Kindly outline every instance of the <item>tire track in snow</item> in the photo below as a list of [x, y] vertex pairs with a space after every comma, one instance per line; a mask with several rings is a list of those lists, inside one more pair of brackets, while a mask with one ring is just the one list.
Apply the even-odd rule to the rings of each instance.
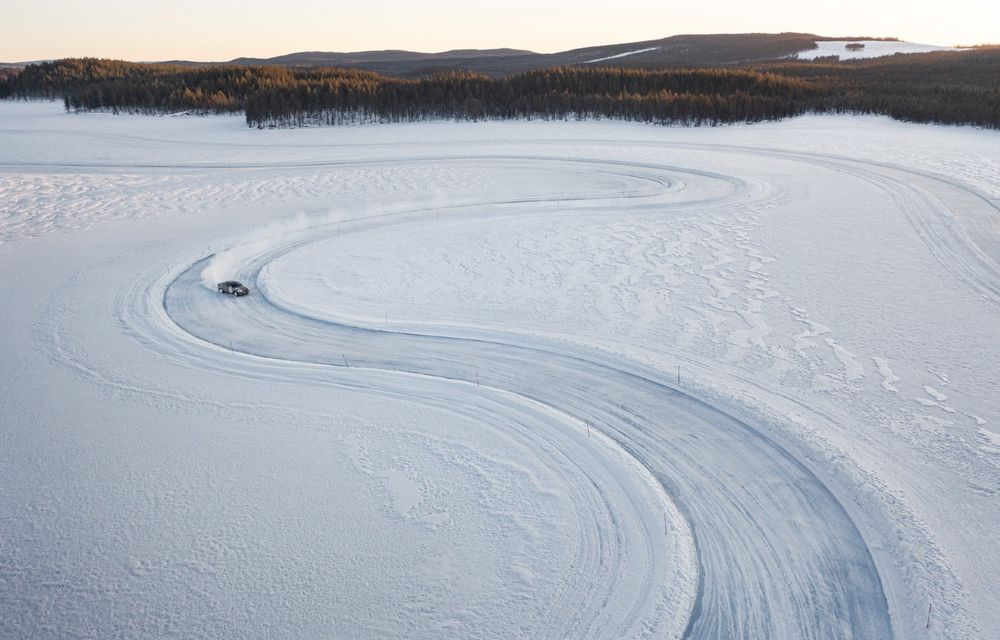
[[[880, 638], [893, 636], [879, 574], [861, 535], [840, 503], [809, 470], [755, 428], [661, 381], [634, 373], [622, 365], [544, 347], [357, 327], [305, 316], [275, 304], [260, 292], [246, 300], [224, 300], [200, 284], [201, 261], [177, 277], [165, 291], [163, 305], [171, 320], [190, 334], [221, 347], [265, 358], [314, 366], [343, 367], [345, 355], [352, 368], [399, 372], [496, 388], [558, 410], [595, 426], [643, 464], [678, 504], [694, 532], [700, 568], [697, 601], [685, 636], [693, 638], [746, 637], [849, 637]], [[272, 259], [323, 236], [321, 229], [312, 234], [283, 242], [251, 258], [240, 271], [250, 282]]]

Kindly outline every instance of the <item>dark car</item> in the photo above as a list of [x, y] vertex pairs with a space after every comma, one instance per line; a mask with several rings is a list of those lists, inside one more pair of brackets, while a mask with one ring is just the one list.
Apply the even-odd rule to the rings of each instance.
[[237, 281], [227, 281], [218, 283], [217, 287], [219, 292], [239, 296], [247, 295], [249, 291], [248, 287]]

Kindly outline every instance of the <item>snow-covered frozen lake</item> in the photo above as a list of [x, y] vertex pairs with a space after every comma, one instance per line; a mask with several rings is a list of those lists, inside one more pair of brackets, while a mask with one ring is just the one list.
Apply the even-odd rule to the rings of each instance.
[[[67, 115], [51, 102], [0, 104], [0, 637], [631, 638], [992, 638], [1000, 623], [994, 600], [1000, 581], [1000, 388], [1000, 133], [967, 128], [908, 125], [876, 117], [813, 116], [769, 124], [691, 129], [608, 122], [435, 123], [293, 130], [248, 130], [239, 118]], [[252, 287], [246, 299], [219, 295], [213, 283], [235, 277]]]
[[[958, 48], [899, 41], [858, 41], [845, 40], [841, 41], [816, 41], [817, 48], [797, 53], [796, 58], [801, 59], [812, 60], [820, 57], [837, 56], [842, 60], [874, 58], [902, 54], [925, 53], [940, 51], [962, 51]], [[851, 44], [860, 44], [864, 47], [850, 49], [846, 47]]]

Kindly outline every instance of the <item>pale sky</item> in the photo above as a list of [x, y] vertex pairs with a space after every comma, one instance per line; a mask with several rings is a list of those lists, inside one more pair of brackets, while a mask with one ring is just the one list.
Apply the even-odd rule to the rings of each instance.
[[452, 49], [509, 47], [550, 53], [577, 47], [654, 39], [679, 34], [799, 31], [831, 36], [893, 36], [918, 43], [944, 45], [1000, 43], [1000, 0], [835, 0], [770, 0], [751, 2], [640, 0], [494, 0], [488, 1], [318, 0], [12, 0], [0, 9], [0, 61], [10, 62], [84, 56], [147, 60], [177, 59], [222, 61], [241, 56], [266, 57], [299, 51], [354, 51], [392, 48], [432, 52]]

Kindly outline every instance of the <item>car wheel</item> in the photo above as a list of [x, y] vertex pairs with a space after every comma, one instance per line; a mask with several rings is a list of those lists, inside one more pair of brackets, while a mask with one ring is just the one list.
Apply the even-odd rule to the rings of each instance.
[[239, 295], [237, 291], [233, 291], [233, 293], [234, 297], [238, 297], [238, 295]]
[[224, 293], [224, 292], [223, 288], [219, 287], [221, 288], [218, 288], [219, 293]]

